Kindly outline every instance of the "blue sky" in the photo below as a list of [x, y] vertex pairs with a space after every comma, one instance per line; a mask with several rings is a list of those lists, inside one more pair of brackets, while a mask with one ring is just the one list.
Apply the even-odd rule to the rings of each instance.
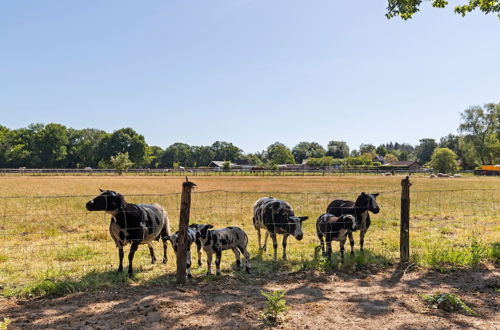
[[331, 140], [344, 140], [354, 149], [362, 142], [377, 144], [394, 141], [416, 144], [420, 138], [437, 138], [456, 131], [460, 120], [459, 113], [471, 105], [500, 101], [500, 22], [496, 16], [475, 13], [464, 18], [452, 13], [450, 8], [444, 10], [434, 9], [425, 2], [421, 12], [409, 21], [385, 19], [386, 1], [362, 0], [358, 1], [306, 0], [142, 1], [113, 0], [101, 1], [21, 1], [0, 1], [0, 124], [12, 128], [24, 127], [33, 122], [56, 122], [75, 128], [93, 127], [110, 131], [129, 126], [144, 135], [148, 144], [164, 147], [178, 141], [204, 146], [218, 140], [231, 141], [248, 152], [265, 149], [271, 142], [280, 141], [292, 148], [298, 141], [315, 141], [325, 145]]

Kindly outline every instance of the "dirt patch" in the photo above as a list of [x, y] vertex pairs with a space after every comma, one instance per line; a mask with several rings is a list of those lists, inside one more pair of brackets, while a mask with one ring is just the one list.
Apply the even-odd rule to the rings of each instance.
[[[122, 288], [113, 288], [95, 292], [85, 292], [57, 298], [45, 298], [30, 300], [0, 300], [0, 317], [10, 317], [12, 329], [47, 328], [112, 329], [162, 328], [262, 328], [264, 324], [259, 316], [264, 306], [264, 299], [258, 292], [264, 290], [287, 289], [287, 303], [290, 307], [286, 323], [279, 327], [286, 328], [321, 329], [337, 326], [353, 328], [469, 328], [500, 329], [500, 295], [497, 290], [500, 280], [498, 269], [491, 265], [481, 270], [465, 270], [444, 274], [428, 271], [415, 271], [404, 274], [395, 269], [368, 275], [359, 273], [350, 275], [340, 273], [322, 274], [315, 272], [277, 273], [270, 276], [255, 278], [248, 276], [241, 278], [224, 276], [208, 280], [204, 278], [195, 279], [187, 285], [180, 287], [168, 283], [172, 279], [165, 279], [164, 284], [132, 285]], [[420, 295], [437, 292], [449, 292], [457, 295], [482, 316], [475, 317], [433, 309], [426, 306]]]

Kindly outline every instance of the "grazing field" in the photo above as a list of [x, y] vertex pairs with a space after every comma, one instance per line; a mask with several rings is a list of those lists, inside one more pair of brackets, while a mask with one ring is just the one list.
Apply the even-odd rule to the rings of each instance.
[[[399, 254], [399, 228], [400, 182], [403, 177], [346, 176], [342, 177], [200, 177], [192, 179], [198, 186], [193, 195], [191, 222], [211, 224], [218, 228], [230, 225], [240, 226], [249, 234], [249, 247], [253, 264], [253, 276], [268, 274], [278, 270], [294, 271], [312, 269], [323, 271], [334, 268], [349, 272], [364, 269], [380, 269], [395, 263]], [[0, 284], [4, 297], [29, 297], [66, 293], [128, 282], [172, 281], [175, 269], [175, 258], [170, 244], [168, 264], [151, 264], [147, 247], [141, 245], [134, 261], [137, 276], [132, 280], [115, 274], [118, 260], [117, 251], [109, 235], [108, 229], [110, 216], [102, 212], [87, 212], [84, 203], [99, 193], [98, 188], [115, 190], [125, 195], [128, 201], [136, 203], [161, 203], [169, 214], [172, 232], [177, 229], [182, 177], [81, 177], [36, 177], [8, 176], [0, 179], [0, 233], [3, 243], [0, 249]], [[500, 227], [500, 179], [478, 177], [435, 179], [416, 177], [412, 179], [411, 208], [411, 250], [413, 262], [422, 266], [445, 270], [455, 267], [467, 267], [474, 266], [485, 260], [498, 258]], [[352, 258], [348, 256], [344, 265], [338, 265], [338, 244], [334, 242], [334, 264], [313, 256], [316, 245], [315, 220], [324, 212], [329, 201], [337, 198], [354, 199], [361, 191], [381, 193], [378, 200], [382, 212], [371, 216], [373, 222], [365, 238], [366, 255], [358, 253]], [[304, 224], [304, 240], [297, 241], [291, 236], [288, 241], [288, 261], [271, 262], [272, 248], [271, 239], [266, 253], [258, 252], [256, 234], [252, 224], [252, 204], [266, 194], [289, 201], [298, 215], [306, 215], [310, 217]], [[235, 262], [233, 252], [227, 251], [222, 256], [222, 270], [225, 275], [247, 276], [233, 270]], [[204, 276], [206, 258], [203, 254], [203, 267], [194, 266], [193, 276]], [[161, 253], [161, 243], [155, 243], [157, 255]], [[359, 236], [355, 234], [357, 253]]]

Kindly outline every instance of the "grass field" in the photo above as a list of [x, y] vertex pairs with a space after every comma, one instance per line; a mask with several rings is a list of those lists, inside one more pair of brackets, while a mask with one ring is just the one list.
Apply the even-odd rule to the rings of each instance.
[[[169, 264], [151, 265], [147, 248], [141, 245], [134, 261], [136, 276], [131, 280], [114, 272], [117, 266], [117, 252], [108, 232], [110, 216], [101, 212], [90, 213], [85, 210], [85, 202], [98, 194], [98, 188], [115, 190], [124, 194], [130, 203], [162, 203], [169, 215], [172, 232], [177, 230], [181, 184], [185, 177], [83, 176], [0, 176], [0, 234], [3, 242], [0, 248], [0, 289], [5, 297], [28, 297], [65, 293], [130, 283], [143, 283], [174, 280], [175, 258], [169, 245]], [[372, 223], [365, 240], [366, 254], [347, 259], [341, 271], [372, 270], [396, 262], [399, 254], [399, 218], [401, 177], [364, 176], [310, 177], [222, 177], [192, 177], [197, 186], [192, 199], [191, 222], [214, 224], [215, 228], [234, 224], [241, 227], [249, 234], [254, 276], [269, 273], [278, 268], [284, 270], [317, 269], [321, 271], [333, 267], [339, 267], [336, 253], [333, 266], [321, 258], [314, 258], [314, 247], [318, 245], [314, 227], [316, 218], [324, 212], [329, 201], [336, 198], [354, 199], [360, 192], [381, 192], [378, 201], [382, 211], [377, 215], [372, 215]], [[444, 271], [457, 267], [473, 267], [486, 260], [498, 260], [500, 253], [500, 179], [483, 177], [438, 178], [413, 177], [411, 191], [411, 254], [414, 263]], [[288, 243], [288, 261], [272, 262], [272, 248], [263, 254], [258, 252], [256, 234], [251, 221], [252, 206], [255, 200], [266, 195], [285, 199], [295, 208], [296, 214], [311, 217], [304, 224], [304, 239], [300, 242], [290, 237]], [[234, 271], [234, 255], [229, 251], [223, 253], [222, 264], [223, 275], [248, 276]], [[204, 276], [206, 269], [205, 262], [201, 268], [194, 266], [193, 276]], [[156, 243], [156, 253], [161, 254], [161, 244]], [[356, 250], [359, 236], [355, 233]], [[338, 245], [334, 244], [334, 253], [338, 251]]]

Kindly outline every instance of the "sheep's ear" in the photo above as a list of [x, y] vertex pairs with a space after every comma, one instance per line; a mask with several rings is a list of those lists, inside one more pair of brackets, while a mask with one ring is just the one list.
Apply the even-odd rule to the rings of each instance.
[[100, 192], [104, 192], [106, 190], [100, 189], [99, 188]]
[[360, 194], [364, 196], [365, 194], [365, 192], [363, 192]]
[[302, 216], [300, 217], [299, 218], [301, 222], [302, 222], [308, 219], [310, 217], [306, 216]]
[[380, 193], [375, 193], [372, 195], [376, 198], [379, 194]]
[[209, 228], [213, 228], [213, 226], [209, 224], [208, 225], [204, 225], [201, 229], [200, 232], [206, 230], [211, 229]]

